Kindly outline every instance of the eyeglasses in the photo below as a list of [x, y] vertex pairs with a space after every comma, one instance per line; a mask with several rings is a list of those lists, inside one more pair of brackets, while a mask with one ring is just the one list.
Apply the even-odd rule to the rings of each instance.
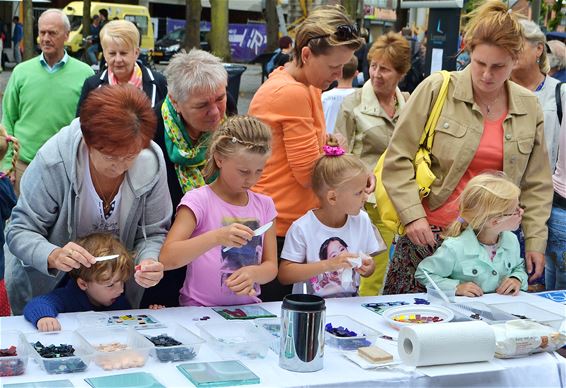
[[[343, 42], [359, 38], [358, 37], [358, 28], [354, 25], [349, 25], [346, 24], [337, 26], [336, 30], [333, 34], [338, 41]], [[312, 40], [317, 39], [327, 38], [331, 36], [331, 34], [326, 34], [324, 35], [320, 35], [309, 38], [306, 42], [305, 46], [307, 46]]]
[[511, 213], [505, 213], [500, 216], [501, 217], [513, 217], [521, 214], [521, 212], [525, 209], [520, 205], [515, 208], [515, 210]]

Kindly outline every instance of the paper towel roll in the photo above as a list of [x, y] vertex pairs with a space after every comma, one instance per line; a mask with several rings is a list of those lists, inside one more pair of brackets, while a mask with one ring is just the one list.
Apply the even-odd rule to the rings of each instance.
[[421, 366], [451, 364], [492, 360], [495, 353], [495, 335], [493, 330], [487, 323], [479, 321], [461, 322], [405, 326], [400, 331], [398, 338], [398, 352], [403, 363], [412, 366]]

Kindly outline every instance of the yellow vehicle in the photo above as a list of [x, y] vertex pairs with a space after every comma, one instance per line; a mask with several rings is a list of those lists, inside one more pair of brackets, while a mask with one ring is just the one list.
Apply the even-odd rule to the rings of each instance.
[[[154, 35], [153, 28], [148, 9], [143, 6], [114, 3], [91, 2], [91, 8], [90, 12], [91, 18], [98, 14], [99, 10], [104, 9], [108, 10], [108, 21], [112, 20], [116, 18], [123, 19], [133, 22], [140, 30], [141, 38], [141, 46], [142, 51], [154, 50]], [[83, 1], [72, 1], [63, 10], [70, 20], [71, 28], [69, 38], [65, 43], [65, 47], [68, 53], [76, 56], [83, 46], [83, 37], [82, 33], [83, 29], [82, 21], [83, 15]]]

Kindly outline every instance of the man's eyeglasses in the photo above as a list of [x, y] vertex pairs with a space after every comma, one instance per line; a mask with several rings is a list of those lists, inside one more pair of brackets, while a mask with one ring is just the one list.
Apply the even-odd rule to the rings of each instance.
[[[333, 34], [338, 41], [343, 42], [359, 38], [358, 37], [358, 28], [354, 25], [350, 25], [344, 24], [346, 25], [341, 25], [337, 26], [336, 30]], [[331, 36], [331, 34], [326, 34], [324, 35], [320, 35], [312, 37], [308, 39], [305, 45], [306, 47], [312, 40], [316, 39], [327, 38]]]

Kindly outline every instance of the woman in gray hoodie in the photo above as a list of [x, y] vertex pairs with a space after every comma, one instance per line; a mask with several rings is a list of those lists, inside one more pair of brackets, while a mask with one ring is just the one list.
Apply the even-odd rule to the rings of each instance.
[[7, 258], [6, 273], [7, 289], [14, 314], [20, 314], [30, 297], [50, 292], [67, 272], [82, 265], [89, 267], [96, 259], [83, 248], [72, 241], [95, 232], [112, 233], [130, 250], [134, 251], [137, 265], [135, 275], [126, 286], [126, 295], [134, 308], [138, 307], [145, 288], [155, 286], [163, 276], [163, 265], [158, 262], [159, 251], [169, 228], [172, 210], [163, 155], [158, 146], [152, 141], [156, 125], [156, 118], [150, 102], [143, 92], [131, 86], [105, 86], [91, 92], [81, 107], [81, 116], [48, 141], [39, 151], [22, 178], [20, 196], [12, 214], [12, 220], [7, 230]]

